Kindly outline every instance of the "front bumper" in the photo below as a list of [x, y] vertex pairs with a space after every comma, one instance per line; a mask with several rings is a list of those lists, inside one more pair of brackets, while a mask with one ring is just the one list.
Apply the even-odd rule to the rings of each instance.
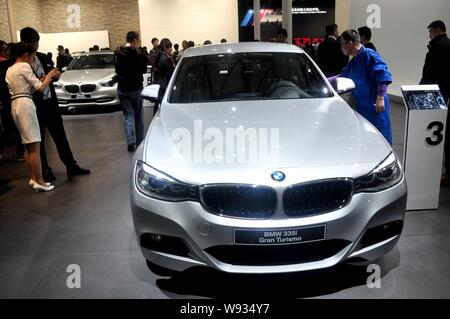
[[[400, 235], [406, 209], [407, 188], [404, 178], [400, 183], [389, 189], [378, 193], [362, 193], [354, 195], [350, 203], [342, 209], [321, 215], [301, 218], [295, 218], [256, 220], [246, 220], [219, 216], [206, 212], [199, 203], [193, 202], [171, 203], [147, 197], [138, 191], [132, 178], [131, 189], [131, 200], [133, 220], [138, 243], [145, 258], [153, 263], [166, 268], [182, 271], [194, 266], [206, 266], [230, 273], [277, 273], [312, 270], [331, 267], [343, 261], [360, 262], [373, 261], [383, 256], [395, 247]], [[285, 229], [326, 224], [326, 237], [324, 241], [315, 243], [304, 243], [293, 246], [303, 246], [307, 251], [313, 250], [317, 256], [317, 249], [324, 249], [324, 257], [291, 263], [257, 264], [247, 264], [235, 261], [240, 257], [233, 256], [233, 262], [220, 252], [233, 253], [238, 245], [234, 245], [234, 229]], [[157, 249], [149, 249], [142, 239], [147, 238], [150, 233], [179, 239], [185, 245], [186, 251], [181, 253]], [[377, 236], [375, 229], [381, 231], [388, 226], [383, 225], [395, 225], [396, 231], [387, 236]], [[332, 250], [327, 248], [328, 243], [338, 249]], [[258, 246], [259, 249], [263, 255], [265, 251]]]
[[92, 106], [106, 106], [104, 107], [120, 105], [120, 102], [117, 93], [117, 87], [102, 87], [98, 84], [95, 91], [90, 93], [84, 93], [72, 94], [68, 93], [63, 89], [55, 89], [58, 101], [59, 107], [72, 109], [75, 108], [80, 108]]

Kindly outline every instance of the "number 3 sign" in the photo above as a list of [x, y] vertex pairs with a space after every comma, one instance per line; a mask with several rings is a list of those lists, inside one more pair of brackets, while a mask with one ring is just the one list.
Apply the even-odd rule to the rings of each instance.
[[419, 210], [434, 209], [438, 208], [440, 185], [440, 181], [442, 172], [443, 154], [445, 138], [445, 132], [447, 113], [447, 108], [437, 85], [419, 85], [415, 86], [402, 86], [402, 91], [406, 109], [406, 123], [404, 155], [403, 159], [405, 172], [408, 188], [407, 210]]

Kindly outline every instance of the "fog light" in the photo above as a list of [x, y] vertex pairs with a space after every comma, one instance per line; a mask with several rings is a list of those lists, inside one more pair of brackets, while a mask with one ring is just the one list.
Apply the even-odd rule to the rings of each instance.
[[143, 233], [140, 238], [140, 243], [142, 247], [149, 250], [161, 252], [181, 256], [188, 256], [189, 252], [189, 249], [181, 238], [164, 235], [160, 234], [152, 233]]
[[151, 234], [151, 239], [156, 242], [161, 242], [163, 238], [162, 237], [160, 234]]

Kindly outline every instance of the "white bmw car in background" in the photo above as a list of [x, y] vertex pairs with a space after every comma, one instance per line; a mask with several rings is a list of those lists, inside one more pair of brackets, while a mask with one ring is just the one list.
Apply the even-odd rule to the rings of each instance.
[[[110, 82], [113, 78], [115, 74], [114, 59], [114, 52], [110, 51], [96, 51], [92, 52], [88, 52], [75, 55], [73, 60], [67, 68], [65, 69], [60, 78], [54, 85], [58, 101], [60, 108], [70, 109], [74, 109], [93, 106], [108, 107], [112, 107], [120, 104], [117, 93], [117, 83]], [[144, 81], [143, 85], [146, 86], [150, 84], [149, 77], [151, 73], [150, 68], [144, 76]]]
[[[151, 269], [182, 271], [194, 266], [205, 266], [230, 273], [279, 273], [311, 270], [330, 267], [342, 262], [363, 263], [381, 258], [395, 246], [402, 231], [406, 204], [407, 188], [402, 168], [394, 151], [375, 127], [348, 106], [339, 95], [355, 87], [350, 79], [338, 79], [336, 90], [332, 87], [311, 59], [301, 49], [290, 45], [266, 43], [241, 43], [205, 46], [190, 49], [184, 54], [173, 75], [158, 112], [152, 122], [145, 140], [138, 149], [133, 160], [131, 176], [131, 208], [138, 244]], [[243, 143], [231, 153], [224, 147], [225, 152], [215, 151], [212, 158], [202, 158], [195, 149], [203, 137], [210, 142], [213, 135], [225, 137], [229, 128], [236, 130], [259, 132], [276, 129], [274, 149], [276, 161], [235, 161], [255, 136], [246, 136]], [[192, 155], [179, 147], [184, 136], [192, 137], [192, 142], [184, 143], [184, 150], [192, 148]], [[155, 96], [154, 87], [144, 89], [143, 96], [150, 99]], [[197, 135], [200, 127], [210, 134]]]

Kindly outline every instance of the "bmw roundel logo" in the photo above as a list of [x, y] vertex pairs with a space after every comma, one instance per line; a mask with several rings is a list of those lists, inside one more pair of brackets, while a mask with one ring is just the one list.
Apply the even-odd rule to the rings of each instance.
[[272, 173], [271, 176], [273, 180], [280, 182], [284, 180], [285, 180], [286, 177], [284, 173], [280, 171], [276, 171]]

